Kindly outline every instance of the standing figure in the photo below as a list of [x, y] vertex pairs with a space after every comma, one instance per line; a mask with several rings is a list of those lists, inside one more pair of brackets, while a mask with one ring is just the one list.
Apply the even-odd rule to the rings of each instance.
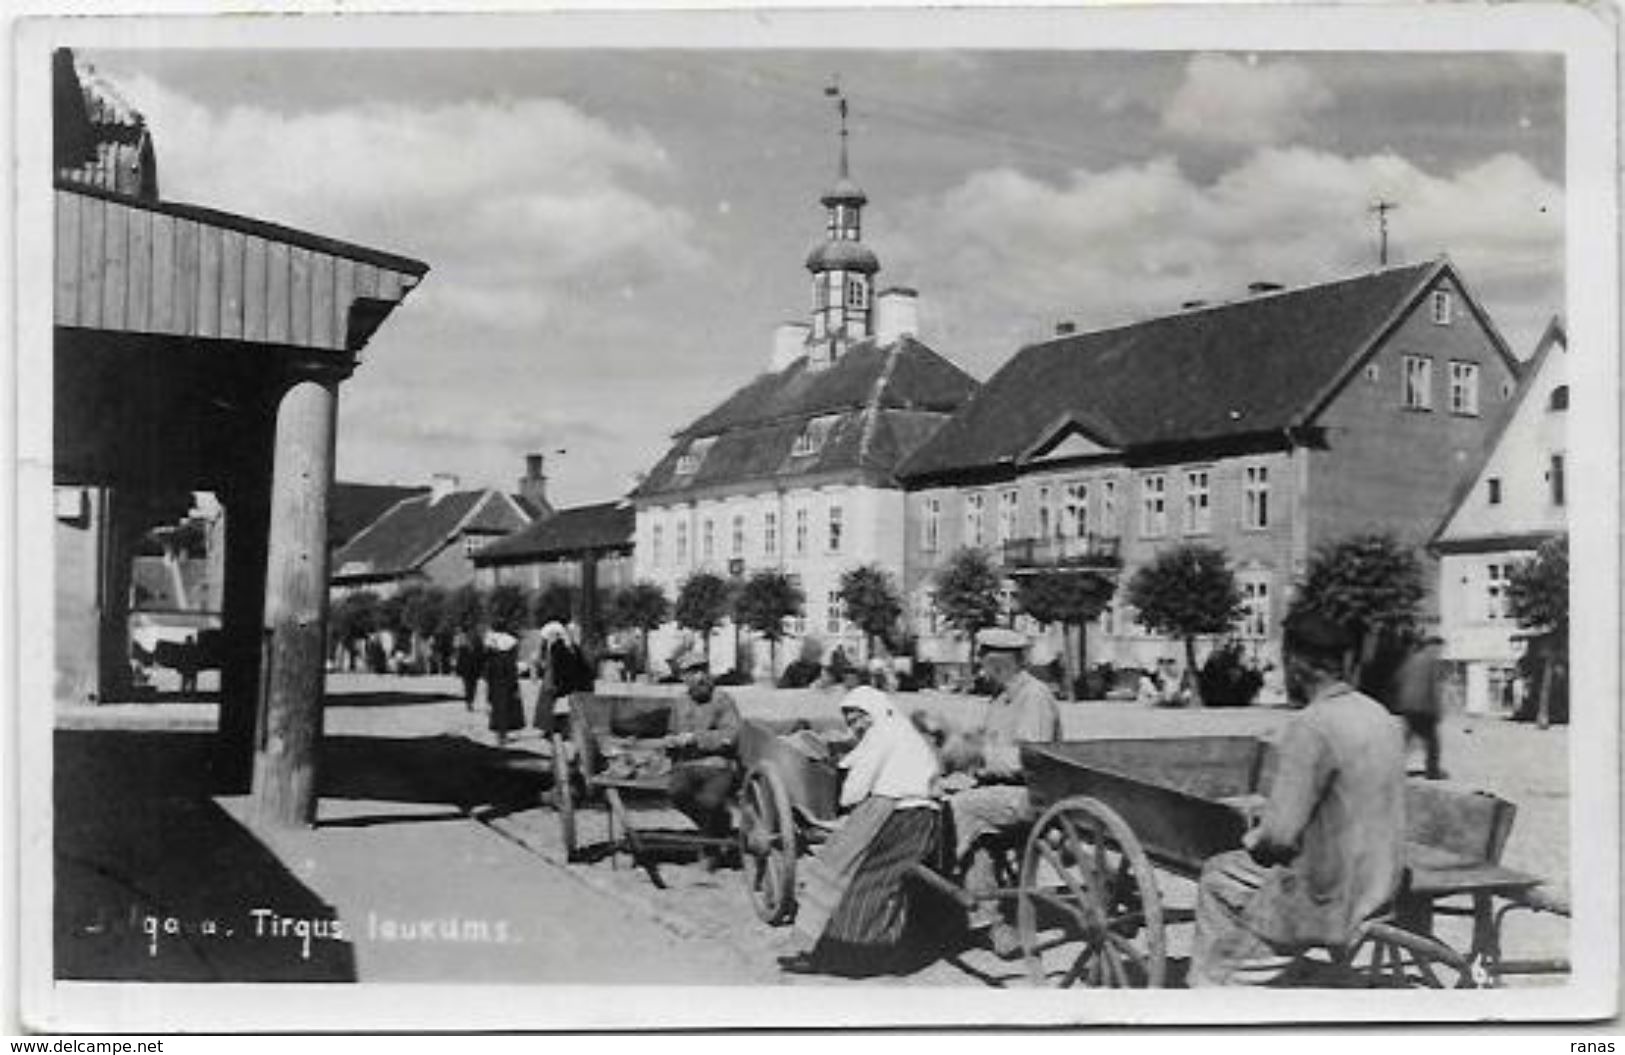
[[[981, 674], [998, 689], [980, 726], [961, 737], [961, 747], [949, 742], [945, 750], [953, 768], [961, 771], [946, 782], [955, 830], [955, 859], [962, 872], [964, 889], [971, 894], [986, 894], [997, 888], [994, 866], [984, 844], [1017, 833], [1034, 818], [1020, 761], [1020, 742], [1055, 742], [1061, 737], [1059, 706], [1051, 689], [1025, 669], [1023, 661], [1028, 642], [1024, 635], [1011, 629], [991, 628], [977, 634]], [[988, 941], [999, 956], [1015, 956], [1019, 945], [1014, 929], [1001, 917], [996, 900], [981, 898], [969, 921], [972, 931], [988, 931]]]
[[483, 651], [478, 635], [469, 631], [461, 630], [456, 633], [453, 646], [454, 669], [462, 684], [465, 707], [468, 711], [473, 711], [480, 677], [484, 661]]
[[798, 873], [798, 910], [794, 927], [803, 951], [779, 960], [781, 968], [792, 973], [885, 969], [902, 945], [908, 921], [907, 873], [931, 848], [936, 826], [936, 809], [931, 795], [939, 771], [935, 753], [915, 727], [878, 688], [858, 687], [842, 698], [842, 713], [859, 742], [839, 763], [844, 773], [838, 804], [849, 812], [828, 839]]
[[[688, 653], [675, 663], [685, 682], [687, 694], [673, 701], [667, 735], [662, 742], [673, 762], [669, 788], [672, 804], [694, 822], [702, 834], [720, 839], [727, 838], [732, 829], [728, 800], [738, 776], [736, 757], [740, 718], [737, 706], [728, 694], [716, 689], [704, 654]], [[704, 855], [708, 869], [720, 865], [721, 852], [709, 848]]]
[[550, 621], [541, 628], [538, 655], [539, 688], [531, 723], [545, 735], [557, 734], [568, 735], [571, 712], [569, 700], [577, 692], [592, 692], [596, 684], [591, 669], [581, 649], [563, 625], [556, 621]]
[[489, 726], [499, 744], [506, 744], [513, 733], [524, 726], [524, 716], [518, 681], [517, 653], [519, 641], [511, 632], [509, 625], [499, 623], [486, 635], [484, 643], [484, 666], [489, 712]]
[[1200, 875], [1189, 979], [1191, 987], [1268, 983], [1284, 973], [1295, 955], [1311, 947], [1344, 947], [1360, 923], [1396, 897], [1402, 876], [1405, 820], [1405, 743], [1400, 723], [1379, 703], [1341, 681], [1350, 637], [1341, 627], [1319, 615], [1307, 613], [1290, 616], [1284, 625], [1285, 672], [1289, 697], [1302, 709], [1286, 728], [1278, 747], [1277, 766], [1260, 823], [1246, 832], [1241, 848], [1208, 859]]
[[1440, 731], [1442, 712], [1440, 677], [1442, 639], [1437, 636], [1416, 637], [1386, 633], [1376, 636], [1369, 660], [1361, 666], [1359, 690], [1378, 700], [1405, 722], [1409, 738], [1421, 741], [1425, 754], [1425, 777], [1430, 780], [1444, 780], [1447, 776], [1441, 765], [1442, 749]]

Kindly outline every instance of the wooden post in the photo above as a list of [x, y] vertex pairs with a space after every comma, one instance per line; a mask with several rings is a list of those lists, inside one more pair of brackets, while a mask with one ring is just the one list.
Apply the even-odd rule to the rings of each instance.
[[328, 576], [327, 521], [333, 466], [337, 403], [337, 380], [304, 378], [294, 382], [281, 398], [276, 415], [264, 621], [268, 636], [264, 701], [256, 748], [253, 782], [254, 809], [262, 821], [295, 828], [315, 822], [317, 766], [321, 739]]
[[214, 787], [220, 794], [242, 794], [250, 791], [261, 690], [270, 481], [268, 459], [261, 458], [253, 465], [239, 465], [239, 475], [221, 496], [225, 509], [225, 566], [222, 603], [222, 640], [219, 713], [214, 764]]

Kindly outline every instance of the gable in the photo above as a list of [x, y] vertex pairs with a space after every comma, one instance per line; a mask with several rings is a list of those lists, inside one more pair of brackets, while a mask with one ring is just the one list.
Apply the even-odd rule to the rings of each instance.
[[1067, 418], [1055, 426], [1017, 460], [1023, 463], [1052, 461], [1108, 455], [1119, 453], [1120, 448], [1104, 442], [1078, 421]]

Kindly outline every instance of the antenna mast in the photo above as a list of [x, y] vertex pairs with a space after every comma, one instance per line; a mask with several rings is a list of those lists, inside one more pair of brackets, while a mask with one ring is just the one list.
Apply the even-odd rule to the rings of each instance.
[[1380, 241], [1379, 246], [1379, 266], [1386, 267], [1388, 262], [1388, 213], [1399, 208], [1399, 203], [1380, 199], [1369, 207], [1369, 211], [1377, 216], [1378, 220]]

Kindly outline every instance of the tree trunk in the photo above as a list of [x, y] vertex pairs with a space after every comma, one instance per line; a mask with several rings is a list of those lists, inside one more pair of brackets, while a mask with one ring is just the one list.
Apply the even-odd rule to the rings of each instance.
[[640, 663], [641, 669], [638, 673], [651, 674], [651, 665], [649, 653], [649, 628], [640, 628], [642, 650], [641, 648]]
[[1062, 660], [1063, 698], [1071, 702], [1077, 698], [1076, 689], [1078, 677], [1073, 640], [1073, 627], [1070, 623], [1061, 622], [1062, 642], [1061, 654]]
[[1549, 729], [1550, 721], [1550, 700], [1555, 670], [1555, 662], [1550, 656], [1542, 659], [1542, 673], [1538, 692], [1536, 720], [1537, 727], [1541, 729]]
[[1203, 703], [1199, 682], [1197, 676], [1195, 642], [1195, 636], [1186, 636], [1185, 641], [1186, 665], [1185, 680], [1190, 692], [1190, 698], [1192, 705], [1200, 707]]

